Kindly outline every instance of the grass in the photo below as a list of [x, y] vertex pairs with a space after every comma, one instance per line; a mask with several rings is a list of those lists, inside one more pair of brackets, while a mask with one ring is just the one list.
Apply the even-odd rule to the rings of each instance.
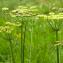
[[[55, 24], [53, 23], [53, 21], [46, 21], [46, 19], [45, 20], [43, 19], [43, 21], [41, 20], [41, 18], [38, 19], [35, 19], [35, 17], [22, 17], [23, 19], [20, 18], [21, 19], [21, 23], [22, 25], [21, 26], [14, 29], [14, 31], [12, 31], [13, 33], [12, 33], [12, 36], [10, 34], [7, 39], [9, 38], [8, 42], [9, 41], [9, 43], [10, 44], [9, 46], [11, 50], [9, 55], [11, 55], [11, 58], [10, 57], [8, 59], [10, 59], [9, 62], [11, 61], [11, 63], [20, 63], [21, 60], [21, 63], [42, 63], [43, 62], [46, 63], [46, 62], [49, 63], [50, 62], [50, 63], [53, 63], [53, 62], [56, 63], [56, 62], [59, 63], [59, 56], [61, 56], [59, 55], [59, 50], [60, 48], [58, 48], [59, 46], [57, 46], [56, 47], [54, 45], [55, 44], [55, 41], [58, 41], [60, 39], [60, 40], [63, 40], [59, 37], [59, 30], [58, 33], [55, 33], [56, 32], [56, 28], [59, 24], [61, 24], [62, 27], [62, 24], [60, 23], [60, 21], [56, 22], [54, 20]], [[21, 44], [19, 48], [19, 45], [18, 45], [18, 50], [16, 46], [14, 47], [14, 46], [16, 42], [15, 42], [17, 38], [18, 42], [16, 43]], [[20, 34], [21, 35], [21, 38], [18, 39], [16, 36], [17, 33], [22, 33]], [[55, 26], [55, 29], [51, 28]], [[5, 36], [3, 35], [3, 37], [6, 37], [6, 35]], [[15, 51], [15, 47], [17, 50]], [[12, 40], [15, 40], [15, 41], [12, 41]], [[61, 28], [61, 30], [63, 29]], [[4, 46], [4, 44], [2, 44]], [[1, 52], [3, 52], [2, 50]], [[17, 55], [15, 55], [17, 53]], [[18, 58], [20, 58], [19, 60]], [[51, 26], [53, 26], [51, 27]], [[15, 31], [16, 30], [16, 32]], [[22, 30], [20, 31], [20, 30]], [[2, 34], [4, 34], [2, 33]], [[12, 36], [14, 36], [12, 37]], [[13, 37], [15, 37], [13, 38]], [[21, 40], [19, 41], [19, 40]], [[7, 42], [5, 41], [5, 42]], [[20, 53], [20, 52], [22, 52]], [[19, 56], [19, 55], [21, 55]], [[16, 58], [16, 57], [18, 57]], [[12, 58], [12, 60], [11, 59]], [[61, 22], [62, 22], [62, 21]], [[50, 22], [50, 23], [49, 22]], [[17, 29], [18, 28], [18, 29]], [[55, 31], [54, 30], [55, 30]], [[57, 36], [58, 35], [58, 36]], [[60, 36], [61, 36], [61, 35]], [[58, 38], [57, 37], [58, 37]], [[12, 38], [12, 39], [11, 38]], [[3, 39], [4, 40], [4, 39]], [[4, 48], [3, 48], [4, 49]], [[17, 60], [16, 60], [17, 59]]]

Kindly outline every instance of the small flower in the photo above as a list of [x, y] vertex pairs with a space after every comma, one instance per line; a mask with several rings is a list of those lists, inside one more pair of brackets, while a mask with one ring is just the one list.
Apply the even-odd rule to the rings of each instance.
[[59, 15], [63, 15], [63, 13], [59, 13]]
[[46, 15], [37, 15], [37, 17], [41, 17], [47, 19], [48, 16]]
[[53, 12], [48, 13], [51, 15], [52, 15], [56, 14]]
[[10, 11], [13, 13], [19, 12], [18, 11], [18, 9], [14, 10]]
[[54, 45], [57, 46], [61, 45], [61, 43], [57, 43], [57, 44]]
[[53, 45], [58, 46], [62, 44], [60, 41], [59, 41], [55, 41], [57, 42]]
[[17, 16], [11, 13], [8, 14], [12, 17], [16, 17]]
[[32, 8], [37, 8], [37, 6], [32, 6], [29, 8], [34, 9]]
[[8, 10], [10, 9], [6, 7], [3, 7], [2, 9], [3, 11]]
[[9, 26], [0, 26], [0, 32], [10, 33], [14, 30], [14, 26], [13, 28]]
[[9, 25], [17, 26], [16, 25], [16, 24], [11, 22], [7, 22], [4, 24]]

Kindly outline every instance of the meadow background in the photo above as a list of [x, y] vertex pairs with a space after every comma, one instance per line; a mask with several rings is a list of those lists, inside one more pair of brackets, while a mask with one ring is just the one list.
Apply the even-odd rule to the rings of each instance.
[[[0, 0], [0, 63], [63, 63], [63, 0]], [[50, 18], [47, 17], [50, 16]]]

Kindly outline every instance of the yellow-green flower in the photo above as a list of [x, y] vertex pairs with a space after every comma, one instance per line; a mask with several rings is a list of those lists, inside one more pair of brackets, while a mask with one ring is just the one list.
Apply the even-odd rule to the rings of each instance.
[[6, 7], [3, 7], [2, 10], [5, 11], [10, 9]]

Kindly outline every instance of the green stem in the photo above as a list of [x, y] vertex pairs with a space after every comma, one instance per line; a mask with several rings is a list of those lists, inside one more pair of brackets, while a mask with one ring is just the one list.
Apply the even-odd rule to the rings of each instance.
[[13, 48], [12, 45], [13, 47], [12, 42], [10, 36], [9, 37], [10, 47], [12, 59], [12, 62], [15, 63], [15, 61], [13, 52]]
[[[30, 37], [30, 44], [29, 53], [30, 51], [29, 56], [29, 63], [31, 63], [31, 58], [32, 52], [32, 48], [33, 36], [33, 26], [31, 25]], [[32, 19], [32, 23], [30, 24], [33, 24], [34, 23]]]
[[[57, 63], [61, 63], [58, 61], [60, 60], [59, 55], [59, 46], [57, 44]], [[56, 32], [56, 41], [58, 41], [58, 29]]]
[[25, 42], [25, 35], [26, 27], [25, 22], [22, 21], [21, 32], [21, 63], [24, 63], [24, 54]]

